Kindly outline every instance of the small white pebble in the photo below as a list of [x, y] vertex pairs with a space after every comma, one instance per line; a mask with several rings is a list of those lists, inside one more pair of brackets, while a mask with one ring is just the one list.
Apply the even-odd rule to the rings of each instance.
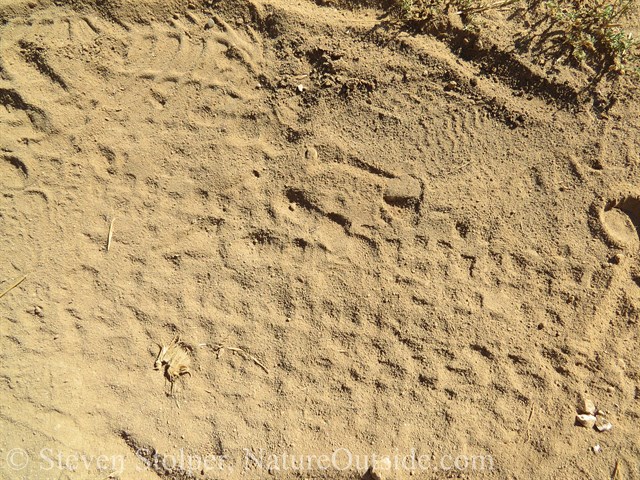
[[588, 428], [593, 428], [596, 423], [597, 419], [595, 416], [586, 414], [578, 414], [576, 417], [576, 424], [583, 427]]
[[603, 432], [610, 431], [613, 427], [613, 426], [606, 418], [602, 417], [598, 417], [596, 423], [595, 422], [595, 427], [598, 432]]
[[596, 407], [593, 401], [587, 398], [582, 398], [578, 406], [578, 412], [582, 414], [594, 415], [596, 412]]

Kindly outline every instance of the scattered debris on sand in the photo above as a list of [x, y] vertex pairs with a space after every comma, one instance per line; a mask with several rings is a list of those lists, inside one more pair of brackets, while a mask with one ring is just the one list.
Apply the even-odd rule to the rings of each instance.
[[188, 352], [181, 341], [179, 335], [176, 335], [168, 345], [159, 345], [160, 350], [154, 364], [154, 369], [159, 370], [163, 369], [165, 378], [170, 382], [171, 386], [170, 394], [173, 394], [173, 390], [176, 380], [185, 375], [191, 375], [190, 366], [190, 357]]

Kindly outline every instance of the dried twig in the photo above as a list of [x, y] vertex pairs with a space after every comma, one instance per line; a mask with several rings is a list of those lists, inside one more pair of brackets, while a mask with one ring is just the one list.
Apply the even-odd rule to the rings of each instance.
[[107, 242], [106, 249], [107, 253], [110, 249], [112, 241], [113, 230], [114, 220], [115, 222], [115, 217], [111, 219], [111, 220], [109, 228]]
[[5, 290], [0, 293], [0, 298], [1, 298], [19, 285], [25, 280], [27, 275], [26, 274], [20, 277], [11, 284]]
[[620, 464], [619, 460], [616, 460], [615, 466], [611, 477], [612, 480], [619, 480], [620, 476]]
[[[185, 375], [191, 376], [190, 365], [190, 358], [188, 353], [181, 341], [179, 335], [176, 335], [168, 345], [162, 345], [158, 344], [160, 350], [154, 363], [154, 370], [164, 370], [164, 376], [170, 383], [170, 396], [173, 396], [175, 382], [181, 377]], [[176, 404], [179, 406], [176, 399]]]
[[533, 417], [534, 409], [535, 404], [533, 403], [532, 402], [531, 407], [527, 421], [526, 430], [526, 442], [530, 441], [530, 428], [532, 417]]
[[501, 0], [492, 3], [475, 7], [470, 7], [455, 13], [462, 14], [476, 14], [493, 9], [501, 9], [519, 2], [519, 0]]
[[258, 366], [268, 374], [270, 373], [266, 366], [260, 362], [257, 358], [251, 355], [241, 348], [237, 347], [231, 347], [220, 344], [212, 347], [217, 354], [218, 359], [224, 350], [227, 350], [238, 353], [246, 360], [250, 360], [254, 362]]

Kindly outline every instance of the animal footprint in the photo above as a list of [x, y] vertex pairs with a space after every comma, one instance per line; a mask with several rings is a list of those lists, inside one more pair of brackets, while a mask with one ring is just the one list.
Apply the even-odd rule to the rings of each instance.
[[17, 157], [10, 155], [3, 155], [0, 159], [0, 186], [9, 189], [22, 189], [25, 187], [25, 183], [28, 177], [28, 171], [26, 165]]
[[632, 194], [623, 194], [618, 197], [607, 201], [604, 207], [596, 208], [598, 219], [605, 237], [613, 244], [620, 247], [637, 248], [640, 242], [639, 234], [640, 228], [640, 196]]

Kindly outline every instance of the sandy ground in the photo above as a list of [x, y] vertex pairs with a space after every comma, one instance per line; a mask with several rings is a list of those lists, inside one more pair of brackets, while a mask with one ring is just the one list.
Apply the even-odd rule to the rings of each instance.
[[[0, 478], [32, 480], [128, 479], [360, 478], [372, 460], [385, 478], [610, 479], [640, 479], [639, 240], [640, 101], [632, 86], [604, 85], [585, 91], [585, 75], [564, 67], [549, 69], [507, 49], [499, 32], [518, 27], [497, 13], [487, 16], [481, 45], [459, 49], [446, 39], [400, 32], [382, 18], [381, 11], [285, 0], [202, 2], [110, 0], [97, 3], [3, 0], [0, 19], [0, 293], [25, 274], [25, 280], [0, 299]], [[171, 383], [153, 366], [157, 353], [178, 333], [191, 360], [191, 373]], [[574, 425], [580, 396], [591, 398], [614, 427], [603, 433]]]

